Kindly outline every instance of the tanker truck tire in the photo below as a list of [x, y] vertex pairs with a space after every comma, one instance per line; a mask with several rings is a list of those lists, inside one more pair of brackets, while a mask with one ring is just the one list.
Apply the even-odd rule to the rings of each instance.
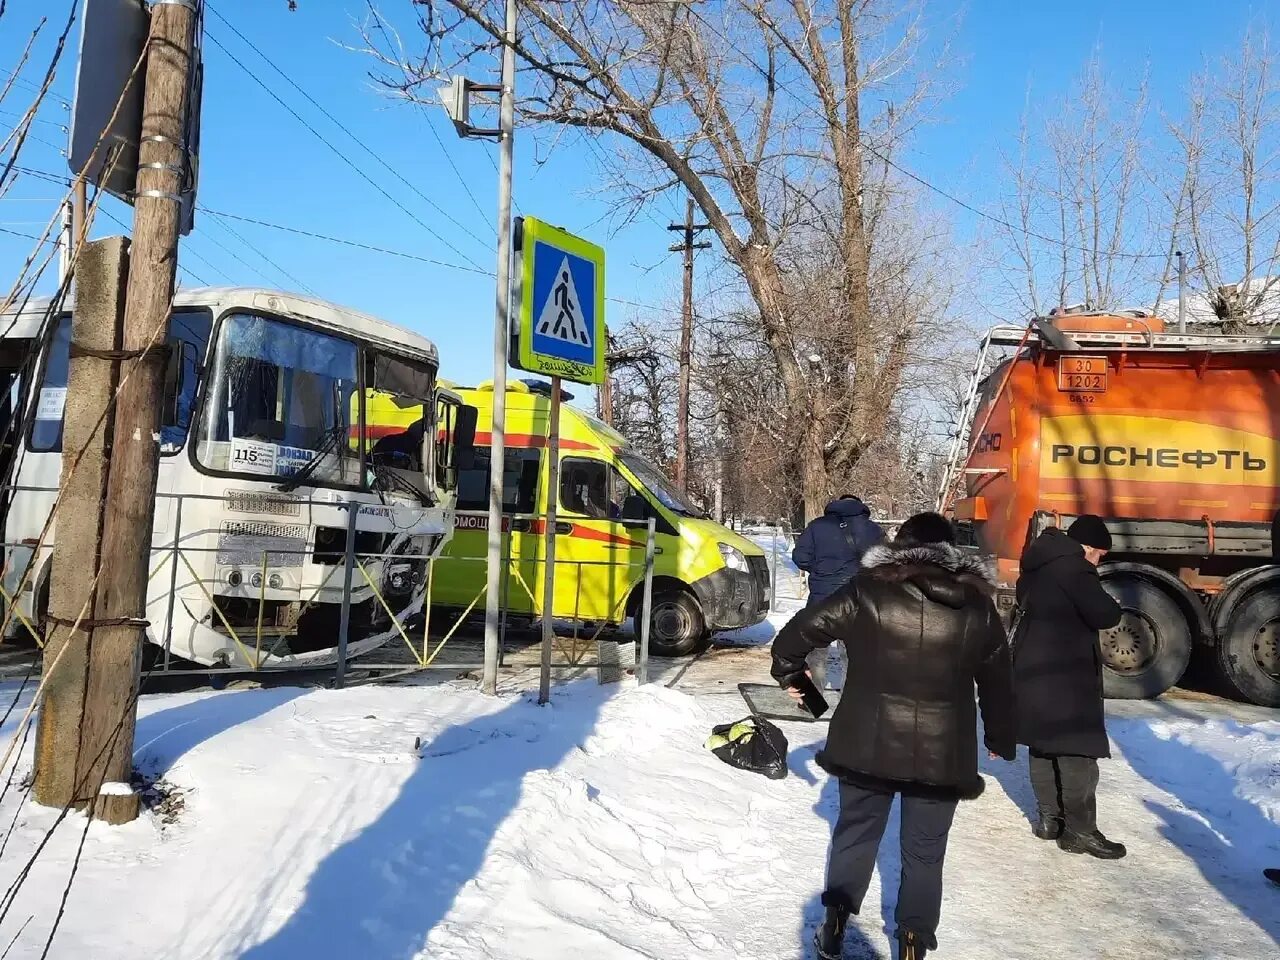
[[1151, 580], [1128, 573], [1103, 577], [1103, 586], [1123, 608], [1122, 620], [1116, 627], [1100, 633], [1104, 696], [1110, 699], [1148, 699], [1158, 696], [1177, 684], [1184, 674], [1191, 656], [1193, 639], [1191, 626], [1179, 605], [1169, 593]]
[[1252, 591], [1236, 602], [1226, 615], [1226, 627], [1217, 645], [1218, 664], [1223, 680], [1242, 699], [1261, 706], [1280, 707], [1280, 585], [1273, 581], [1264, 588]]

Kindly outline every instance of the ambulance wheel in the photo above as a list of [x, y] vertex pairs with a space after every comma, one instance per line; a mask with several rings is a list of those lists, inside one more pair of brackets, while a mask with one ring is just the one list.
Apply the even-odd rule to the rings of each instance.
[[1130, 574], [1117, 574], [1103, 578], [1103, 585], [1122, 607], [1122, 619], [1116, 627], [1100, 633], [1104, 696], [1113, 699], [1146, 699], [1158, 696], [1176, 684], [1182, 677], [1189, 663], [1193, 642], [1191, 626], [1178, 604], [1169, 593], [1151, 580]]
[[650, 631], [649, 650], [653, 656], [668, 658], [686, 656], [697, 652], [703, 648], [710, 636], [699, 604], [693, 595], [683, 590], [670, 589], [656, 593], [653, 598], [650, 619]]
[[1238, 696], [1257, 705], [1280, 708], [1280, 585], [1273, 581], [1239, 599], [1226, 614], [1226, 627], [1219, 639], [1217, 650], [1218, 667], [1224, 680]]

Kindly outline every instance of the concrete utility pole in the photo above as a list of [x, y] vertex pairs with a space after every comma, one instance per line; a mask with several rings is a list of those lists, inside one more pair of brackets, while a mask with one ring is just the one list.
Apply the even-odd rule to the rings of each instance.
[[668, 230], [684, 233], [683, 241], [668, 248], [674, 252], [684, 252], [684, 279], [682, 321], [679, 354], [679, 376], [677, 422], [676, 483], [682, 489], [687, 489], [689, 444], [689, 418], [692, 340], [693, 330], [693, 256], [695, 250], [710, 248], [711, 244], [706, 242], [695, 243], [695, 237], [701, 231], [709, 228], [709, 224], [695, 224], [694, 219], [694, 200], [690, 196], [687, 201], [686, 218], [684, 224], [670, 224]]
[[90, 767], [95, 752], [82, 746], [81, 735], [87, 700], [91, 649], [94, 645], [93, 617], [101, 549], [102, 521], [107, 489], [110, 415], [102, 416], [112, 403], [118, 375], [117, 364], [106, 357], [119, 349], [128, 269], [128, 242], [120, 237], [86, 244], [76, 266], [77, 300], [72, 317], [72, 339], [78, 350], [70, 359], [64, 415], [62, 480], [58, 504], [57, 536], [53, 555], [44, 662], [49, 673], [37, 731], [34, 795], [37, 802], [52, 807], [88, 806], [97, 790], [97, 781], [90, 781]]
[[[118, 350], [107, 356], [120, 385], [106, 438], [109, 445], [97, 591], [87, 624], [87, 643], [78, 751], [69, 754], [51, 745], [40, 757], [55, 767], [47, 776], [64, 784], [66, 767], [75, 764], [76, 803], [93, 800], [93, 815], [117, 824], [135, 818], [138, 810], [138, 796], [118, 786], [85, 799], [83, 790], [99, 793], [99, 784], [128, 784], [131, 775], [137, 689], [145, 623], [147, 580], [151, 554], [167, 332], [176, 276], [183, 187], [188, 169], [185, 136], [197, 18], [196, 0], [168, 0], [154, 5], [151, 13], [131, 257]], [[60, 609], [76, 605], [74, 597]]]

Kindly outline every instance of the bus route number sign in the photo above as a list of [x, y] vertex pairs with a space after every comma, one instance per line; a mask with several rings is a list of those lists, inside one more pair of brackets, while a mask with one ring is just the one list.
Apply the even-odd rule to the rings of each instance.
[[1072, 356], [1059, 356], [1057, 371], [1059, 391], [1073, 393], [1099, 393], [1106, 392], [1108, 383], [1108, 370], [1106, 358], [1097, 356]]

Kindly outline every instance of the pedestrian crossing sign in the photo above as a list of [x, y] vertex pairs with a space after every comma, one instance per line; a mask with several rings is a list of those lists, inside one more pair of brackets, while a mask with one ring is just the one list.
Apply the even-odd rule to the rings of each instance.
[[606, 330], [604, 319], [604, 249], [530, 216], [519, 220], [519, 309], [510, 349], [512, 367], [585, 384], [602, 384], [605, 373]]

